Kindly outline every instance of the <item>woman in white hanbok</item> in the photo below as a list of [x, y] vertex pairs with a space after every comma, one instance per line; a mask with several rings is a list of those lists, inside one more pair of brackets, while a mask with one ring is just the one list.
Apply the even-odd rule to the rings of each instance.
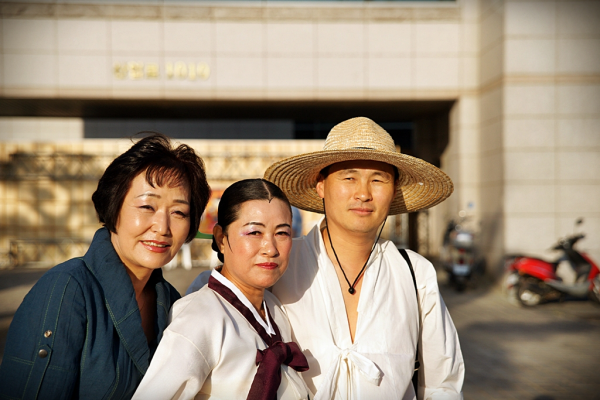
[[176, 302], [171, 311], [170, 322], [147, 372], [133, 398], [142, 400], [187, 399], [242, 399], [263, 400], [286, 399], [308, 399], [312, 396], [298, 373], [308, 369], [308, 363], [296, 343], [292, 342], [290, 325], [276, 297], [267, 291], [285, 272], [292, 244], [291, 235], [292, 214], [288, 200], [276, 185], [261, 179], [252, 179], [234, 183], [223, 194], [218, 207], [218, 223], [214, 228], [213, 248], [223, 263], [222, 267], [212, 271], [208, 285]]

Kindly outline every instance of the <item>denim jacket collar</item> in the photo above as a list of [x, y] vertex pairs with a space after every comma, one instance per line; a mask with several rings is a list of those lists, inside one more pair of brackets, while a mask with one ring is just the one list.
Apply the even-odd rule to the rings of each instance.
[[87, 267], [98, 281], [104, 292], [105, 304], [120, 339], [136, 367], [142, 374], [146, 373], [149, 363], [157, 344], [160, 340], [168, 321], [168, 310], [164, 304], [169, 304], [169, 294], [163, 284], [165, 282], [160, 269], [154, 271], [148, 283], [155, 282], [157, 298], [157, 313], [156, 326], [157, 338], [152, 344], [152, 350], [148, 344], [142, 326], [141, 317], [138, 307], [133, 286], [124, 266], [116, 252], [110, 240], [110, 232], [105, 228], [101, 228], [96, 232], [91, 246], [83, 258]]

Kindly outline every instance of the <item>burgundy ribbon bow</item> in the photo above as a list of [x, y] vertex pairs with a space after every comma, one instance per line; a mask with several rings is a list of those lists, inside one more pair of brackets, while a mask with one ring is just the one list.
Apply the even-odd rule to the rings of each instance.
[[208, 286], [235, 307], [246, 319], [254, 328], [259, 335], [269, 347], [264, 350], [257, 350], [256, 364], [259, 365], [250, 389], [247, 400], [276, 400], [277, 391], [281, 381], [281, 365], [284, 364], [300, 372], [305, 371], [309, 369], [308, 361], [296, 343], [292, 342], [285, 343], [281, 341], [281, 335], [279, 329], [271, 315], [268, 308], [264, 309], [268, 316], [275, 334], [271, 336], [265, 330], [256, 320], [251, 312], [237, 297], [232, 291], [211, 276], [209, 279]]
[[281, 365], [285, 364], [297, 371], [302, 372], [308, 370], [309, 366], [306, 358], [296, 343], [292, 342], [284, 343], [278, 340], [265, 350], [257, 350], [256, 364], [259, 365], [247, 398], [249, 400], [271, 400], [276, 399], [277, 393], [281, 380]]

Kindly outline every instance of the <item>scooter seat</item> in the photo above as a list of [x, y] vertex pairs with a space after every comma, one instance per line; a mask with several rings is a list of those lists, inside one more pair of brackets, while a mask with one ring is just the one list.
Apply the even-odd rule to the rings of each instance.
[[534, 260], [549, 264], [551, 265], [554, 271], [555, 273], [556, 271], [556, 270], [561, 261], [561, 259], [554, 261], [549, 261], [538, 257], [526, 256], [522, 256], [523, 259]]

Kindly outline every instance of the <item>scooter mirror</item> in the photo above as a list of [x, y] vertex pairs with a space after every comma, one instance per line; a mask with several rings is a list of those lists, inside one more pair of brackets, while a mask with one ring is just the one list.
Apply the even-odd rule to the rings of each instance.
[[575, 221], [575, 225], [577, 226], [583, 223], [583, 218], [579, 218]]

